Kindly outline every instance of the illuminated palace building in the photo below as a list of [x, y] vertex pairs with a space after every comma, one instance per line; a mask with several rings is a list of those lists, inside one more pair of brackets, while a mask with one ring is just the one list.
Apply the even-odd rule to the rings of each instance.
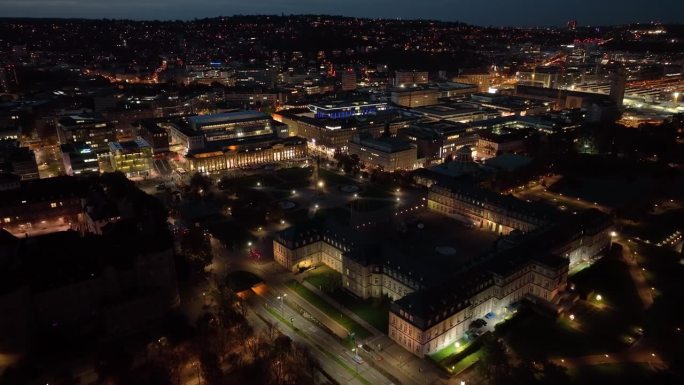
[[210, 172], [296, 159], [305, 157], [307, 153], [306, 140], [296, 137], [288, 137], [287, 126], [271, 119], [268, 115], [253, 111], [242, 111], [191, 117], [173, 124], [168, 127], [173, 146], [180, 145], [186, 156], [191, 171]]
[[[273, 244], [275, 261], [293, 271], [322, 263], [341, 273], [341, 286], [360, 298], [387, 296], [391, 301], [388, 336], [413, 354], [420, 356], [433, 353], [454, 343], [464, 336], [472, 321], [491, 313], [502, 314], [512, 310], [512, 304], [527, 299], [553, 311], [561, 310], [569, 268], [582, 261], [598, 258], [610, 245], [611, 220], [598, 210], [589, 210], [572, 215], [561, 213], [544, 217], [537, 213], [530, 214], [530, 218], [522, 218], [518, 208], [533, 212], [536, 208], [507, 200], [492, 200], [484, 206], [477, 203], [490, 198], [481, 193], [456, 194], [474, 206], [484, 207], [498, 213], [493, 219], [504, 229], [519, 228], [524, 230], [513, 232], [499, 239], [493, 249], [489, 242], [469, 257], [464, 256], [472, 246], [458, 246], [451, 252], [435, 248], [442, 240], [457, 237], [467, 230], [449, 217], [426, 213], [420, 218], [421, 230], [405, 230], [399, 234], [389, 225], [380, 226], [369, 232], [354, 231], [334, 224], [315, 220], [307, 224], [289, 228], [279, 233]], [[447, 222], [430, 223], [434, 219]], [[507, 222], [506, 215], [514, 217]], [[488, 216], [479, 210], [479, 215]]]
[[498, 233], [507, 234], [514, 230], [525, 232], [531, 231], [550, 222], [557, 213], [553, 208], [540, 204], [523, 201], [508, 195], [504, 195], [463, 183], [448, 181], [441, 181], [430, 187], [428, 195], [428, 205], [430, 209], [483, 229], [494, 231]]

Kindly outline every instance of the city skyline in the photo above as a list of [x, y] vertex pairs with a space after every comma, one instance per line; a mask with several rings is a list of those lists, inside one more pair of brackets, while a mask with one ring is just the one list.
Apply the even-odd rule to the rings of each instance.
[[495, 0], [485, 3], [468, 0], [429, 0], [424, 2], [379, 0], [370, 3], [358, 0], [351, 0], [343, 3], [335, 1], [289, 0], [266, 0], [258, 2], [245, 2], [237, 0], [228, 0], [219, 2], [204, 0], [191, 1], [185, 0], [143, 0], [139, 1], [123, 0], [114, 3], [103, 0], [0, 0], [0, 9], [5, 17], [106, 18], [144, 20], [185, 20], [221, 16], [264, 14], [319, 14], [374, 18], [431, 19], [445, 21], [457, 21], [478, 25], [507, 26], [557, 26], [565, 24], [569, 20], [578, 20], [578, 25], [605, 25], [652, 22], [679, 23], [684, 22], [684, 3], [667, 0], [657, 0], [650, 2], [650, 7], [644, 8], [642, 3], [634, 0], [625, 1], [609, 0], [596, 3], [585, 0], [571, 0], [557, 4], [541, 3], [537, 0], [523, 0], [519, 1]]

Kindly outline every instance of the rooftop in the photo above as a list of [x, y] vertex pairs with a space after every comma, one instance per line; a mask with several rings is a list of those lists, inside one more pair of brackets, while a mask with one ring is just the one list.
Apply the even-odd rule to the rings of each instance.
[[248, 120], [269, 119], [270, 117], [266, 114], [256, 111], [239, 111], [237, 112], [231, 112], [215, 114], [201, 115], [189, 117], [188, 120], [193, 127], [196, 127], [211, 124], [227, 123]]
[[369, 135], [355, 135], [351, 142], [361, 145], [380, 151], [390, 153], [411, 150], [413, 147], [409, 142], [396, 138], [374, 138]]

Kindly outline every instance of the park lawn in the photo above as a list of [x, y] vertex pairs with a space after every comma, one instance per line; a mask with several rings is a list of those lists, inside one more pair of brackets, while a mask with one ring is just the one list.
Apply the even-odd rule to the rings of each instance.
[[351, 184], [358, 184], [353, 178], [349, 176], [341, 175], [333, 171], [322, 168], [319, 168], [319, 177], [325, 181], [328, 186], [344, 185]]
[[340, 285], [341, 281], [341, 274], [325, 265], [321, 264], [314, 269], [306, 273], [306, 278], [303, 279], [315, 287], [325, 292], [330, 292]]
[[380, 331], [384, 333], [388, 333], [388, 320], [389, 316], [390, 300], [386, 298], [362, 299], [356, 297], [342, 289], [338, 288], [329, 294], [332, 298]]
[[289, 223], [295, 225], [300, 224], [306, 222], [310, 220], [309, 214], [309, 210], [305, 208], [300, 208], [286, 211], [283, 215], [284, 219]]
[[293, 189], [300, 189], [308, 187], [312, 185], [312, 178], [313, 170], [310, 166], [306, 168], [297, 167], [293, 168], [278, 170], [275, 175], [283, 181], [278, 187], [285, 190], [290, 191]]
[[372, 335], [369, 331], [352, 319], [340, 312], [335, 307], [319, 296], [304, 286], [295, 281], [291, 281], [286, 284], [287, 286], [303, 298], [344, 327], [347, 331], [355, 333], [356, 337], [360, 339], [368, 338]]

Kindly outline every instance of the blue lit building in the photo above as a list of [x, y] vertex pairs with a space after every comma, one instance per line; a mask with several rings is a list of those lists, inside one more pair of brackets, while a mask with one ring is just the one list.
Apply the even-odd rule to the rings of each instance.
[[350, 102], [348, 101], [335, 101], [331, 102], [322, 102], [309, 105], [308, 108], [314, 113], [316, 118], [340, 119], [344, 119], [356, 116], [375, 115], [380, 111], [384, 111], [389, 108], [387, 103], [383, 102], [377, 102], [373, 103], [361, 101]]

